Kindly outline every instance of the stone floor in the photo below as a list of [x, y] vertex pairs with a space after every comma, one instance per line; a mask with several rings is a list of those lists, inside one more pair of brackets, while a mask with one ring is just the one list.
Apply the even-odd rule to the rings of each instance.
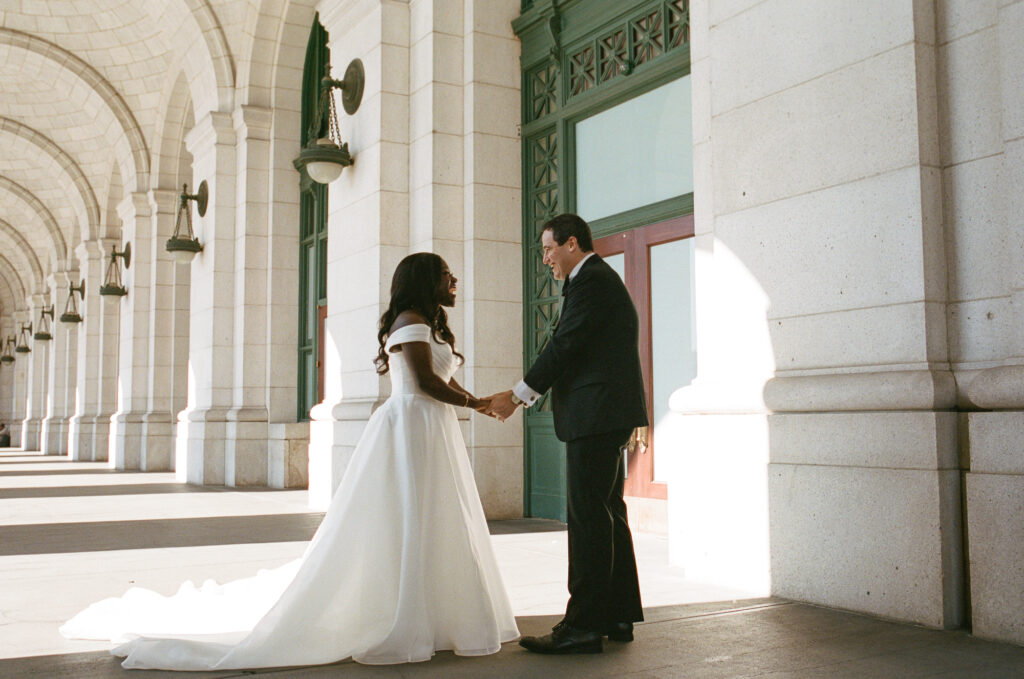
[[[60, 623], [91, 602], [138, 585], [170, 594], [184, 579], [234, 579], [297, 557], [322, 516], [306, 510], [306, 492], [185, 487], [174, 482], [173, 474], [113, 472], [103, 463], [81, 463], [12, 450], [0, 455], [0, 678], [43, 677], [91, 678], [180, 676], [187, 673], [124, 671], [101, 643], [65, 640], [56, 633]], [[602, 656], [540, 657], [508, 643], [499, 654], [483, 658], [459, 658], [443, 652], [427, 663], [376, 668], [344, 662], [328, 666], [239, 672], [200, 673], [196, 676], [225, 677], [264, 675], [269, 677], [476, 678], [480, 677], [537, 678], [614, 677], [663, 679], [690, 678], [942, 678], [998, 679], [1024, 678], [1024, 648], [979, 640], [962, 631], [935, 631], [687, 581], [680, 570], [667, 564], [667, 541], [656, 535], [640, 534], [636, 540], [647, 621], [637, 627], [637, 640], [631, 644], [608, 643]], [[557, 619], [565, 603], [565, 534], [559, 523], [537, 519], [492, 524], [493, 542], [523, 634], [544, 634]]]

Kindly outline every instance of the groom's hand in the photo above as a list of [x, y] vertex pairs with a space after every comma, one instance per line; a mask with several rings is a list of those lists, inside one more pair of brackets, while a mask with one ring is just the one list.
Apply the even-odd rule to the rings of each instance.
[[511, 400], [512, 390], [496, 393], [490, 397], [490, 405], [489, 412], [494, 414], [498, 419], [503, 421], [512, 415], [518, 406]]

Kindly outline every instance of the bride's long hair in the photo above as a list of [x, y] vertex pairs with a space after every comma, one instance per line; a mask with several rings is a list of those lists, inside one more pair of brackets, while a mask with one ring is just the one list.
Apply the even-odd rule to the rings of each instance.
[[454, 354], [462, 362], [465, 358], [455, 350], [455, 338], [447, 322], [447, 314], [440, 302], [440, 287], [443, 264], [442, 258], [437, 253], [413, 253], [401, 260], [393, 274], [389, 307], [380, 319], [378, 332], [379, 352], [374, 362], [378, 374], [383, 375], [389, 371], [389, 357], [385, 345], [393, 324], [399, 314], [407, 310], [417, 311], [427, 319], [432, 329], [434, 338], [451, 346]]

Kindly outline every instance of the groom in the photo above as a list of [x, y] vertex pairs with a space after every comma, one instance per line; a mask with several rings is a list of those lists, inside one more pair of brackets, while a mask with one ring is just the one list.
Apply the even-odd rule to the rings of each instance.
[[562, 284], [563, 305], [556, 331], [521, 382], [513, 390], [494, 394], [489, 411], [504, 420], [520, 405], [528, 407], [550, 388], [556, 436], [566, 443], [569, 568], [568, 586], [570, 597], [565, 616], [547, 636], [523, 638], [519, 643], [532, 652], [557, 654], [603, 652], [602, 635], [616, 641], [633, 641], [633, 622], [643, 619], [634, 552], [623, 495], [624, 469], [622, 450], [635, 428], [648, 424], [638, 348], [638, 315], [620, 276], [594, 252], [590, 226], [576, 214], [560, 214], [545, 224], [542, 232], [543, 260]]

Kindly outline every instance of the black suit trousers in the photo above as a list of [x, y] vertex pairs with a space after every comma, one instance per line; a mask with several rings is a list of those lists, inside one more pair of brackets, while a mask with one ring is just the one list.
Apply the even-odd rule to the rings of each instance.
[[623, 495], [624, 473], [621, 449], [633, 432], [629, 429], [575, 439], [567, 442], [567, 500], [569, 573], [568, 586], [570, 597], [564, 621], [579, 629], [600, 631], [615, 622], [635, 622], [643, 619], [636, 563]]

